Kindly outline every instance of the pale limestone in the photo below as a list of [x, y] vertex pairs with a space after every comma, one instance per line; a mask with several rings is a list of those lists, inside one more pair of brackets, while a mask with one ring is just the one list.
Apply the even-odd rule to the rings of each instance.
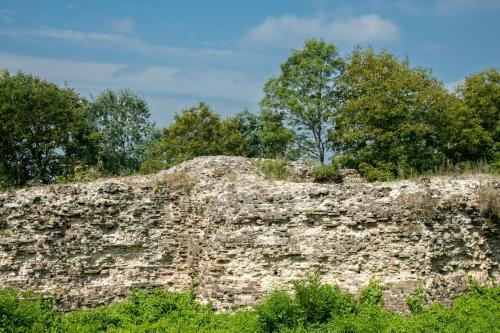
[[344, 182], [340, 184], [314, 184], [309, 166], [295, 163], [288, 167], [295, 181], [267, 181], [249, 158], [216, 156], [198, 158], [154, 175], [99, 180], [91, 183], [56, 185], [0, 192], [0, 287], [11, 286], [60, 296], [59, 308], [65, 310], [108, 303], [126, 297], [132, 287], [164, 287], [180, 291], [194, 285], [197, 297], [203, 302], [211, 300], [219, 310], [253, 305], [275, 286], [290, 287], [290, 282], [316, 271], [323, 273], [324, 280], [356, 293], [375, 276], [385, 284], [385, 299], [388, 307], [397, 311], [405, 311], [404, 295], [414, 292], [418, 284], [424, 284], [430, 300], [449, 302], [450, 298], [467, 289], [467, 274], [485, 283], [499, 277], [500, 239], [497, 221], [487, 221], [478, 211], [478, 185], [487, 185], [495, 190], [499, 189], [499, 177], [482, 175], [456, 177], [438, 177], [387, 183], [364, 183], [351, 171], [344, 171]]

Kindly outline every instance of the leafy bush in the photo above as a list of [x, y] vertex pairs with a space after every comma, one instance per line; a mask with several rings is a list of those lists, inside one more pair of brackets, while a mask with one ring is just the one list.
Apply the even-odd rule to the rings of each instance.
[[254, 164], [264, 175], [267, 179], [280, 180], [286, 179], [287, 175], [287, 169], [286, 171], [287, 164], [287, 160], [278, 159], [273, 160], [254, 160]]
[[359, 166], [358, 170], [365, 180], [366, 180], [370, 182], [375, 181], [387, 181], [391, 180], [395, 178], [392, 172], [384, 170], [383, 169], [374, 167], [366, 163], [361, 163]]
[[108, 306], [59, 314], [52, 310], [53, 303], [29, 293], [21, 293], [11, 288], [0, 290], [0, 332], [161, 332], [303, 332], [357, 332], [361, 333], [390, 332], [498, 332], [500, 319], [500, 287], [487, 288], [471, 280], [471, 291], [455, 299], [449, 309], [436, 303], [428, 307], [422, 305], [423, 290], [419, 288], [416, 294], [406, 298], [413, 313], [409, 317], [391, 313], [384, 309], [382, 286], [378, 280], [372, 280], [360, 295], [359, 301], [336, 286], [322, 284], [320, 276], [315, 273], [306, 279], [294, 282], [293, 294], [277, 288], [252, 309], [241, 310], [233, 313], [215, 313], [210, 304], [202, 305], [196, 301], [192, 290], [181, 293], [174, 293], [159, 289], [148, 291], [134, 291], [128, 300]]
[[383, 306], [384, 304], [383, 291], [383, 287], [378, 279], [372, 279], [366, 287], [361, 290], [360, 295], [360, 304]]
[[11, 288], [0, 289], [0, 332], [45, 332], [56, 323], [57, 315], [52, 309], [53, 304], [51, 300], [45, 300], [40, 297], [36, 297], [32, 294], [28, 292], [22, 293], [15, 289]]
[[405, 297], [405, 300], [412, 314], [417, 314], [422, 313], [425, 299], [425, 294], [422, 285], [419, 285], [416, 290], [415, 294], [411, 295]]
[[326, 323], [332, 316], [354, 312], [356, 307], [356, 303], [352, 295], [342, 291], [338, 286], [334, 286], [321, 283], [321, 278], [319, 274], [313, 274], [305, 280], [299, 280], [294, 282], [295, 300], [304, 322], [311, 323]]
[[342, 182], [342, 178], [339, 173], [337, 167], [334, 165], [321, 165], [319, 166], [314, 166], [312, 170], [313, 178], [314, 176], [314, 181], [320, 183], [338, 183]]
[[290, 294], [282, 290], [275, 290], [264, 299], [263, 302], [259, 304], [255, 307], [259, 322], [261, 331], [266, 332], [273, 332], [281, 328], [292, 327], [296, 326], [299, 320], [298, 308]]

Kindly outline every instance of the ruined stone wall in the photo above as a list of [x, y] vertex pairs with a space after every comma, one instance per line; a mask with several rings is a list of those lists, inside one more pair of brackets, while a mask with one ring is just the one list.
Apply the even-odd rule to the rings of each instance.
[[90, 183], [58, 185], [0, 192], [0, 287], [10, 286], [60, 295], [62, 310], [108, 303], [127, 297], [131, 287], [163, 286], [178, 291], [194, 285], [200, 301], [212, 300], [219, 310], [255, 304], [274, 285], [288, 286], [291, 281], [316, 271], [322, 272], [325, 282], [336, 283], [356, 294], [373, 277], [378, 277], [386, 285], [385, 302], [390, 309], [405, 311], [403, 295], [413, 292], [419, 283], [424, 283], [431, 299], [446, 301], [467, 289], [467, 274], [483, 282], [499, 277], [500, 238], [497, 221], [487, 221], [478, 211], [478, 187], [483, 186], [499, 191], [499, 179], [492, 176], [479, 175], [456, 178], [443, 177], [386, 183], [364, 183], [349, 174], [342, 184], [312, 184], [305, 166], [295, 165], [289, 171], [306, 175], [303, 181], [294, 176], [295, 182], [266, 180], [249, 158], [219, 156], [199, 158], [152, 176], [105, 179]]

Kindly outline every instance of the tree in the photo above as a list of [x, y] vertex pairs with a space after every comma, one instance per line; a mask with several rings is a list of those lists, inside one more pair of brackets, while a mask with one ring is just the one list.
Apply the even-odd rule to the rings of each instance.
[[128, 89], [120, 90], [116, 92], [108, 89], [103, 91], [92, 102], [87, 114], [88, 121], [92, 125], [99, 136], [99, 144], [98, 159], [102, 161], [105, 173], [118, 174], [138, 170], [145, 157], [145, 151], [155, 137], [159, 136], [158, 131], [155, 126], [150, 120], [150, 112], [147, 103]]
[[[51, 183], [57, 175], [66, 170], [65, 153], [72, 147], [82, 144], [81, 140], [87, 137], [85, 122], [83, 116], [85, 101], [71, 89], [67, 87], [62, 88], [37, 77], [20, 72], [12, 75], [6, 70], [0, 72], [0, 182], [6, 185], [23, 185], [28, 182], [43, 183]], [[72, 153], [73, 158], [84, 155], [85, 147]]]
[[262, 150], [262, 145], [261, 138], [259, 135], [260, 131], [260, 127], [261, 121], [258, 115], [251, 113], [246, 109], [239, 113], [234, 117], [237, 123], [237, 132], [242, 136], [244, 140], [243, 155], [247, 157], [261, 157], [263, 153]]
[[284, 126], [284, 116], [283, 112], [275, 111], [263, 108], [259, 117], [260, 123], [258, 136], [262, 144], [262, 156], [268, 158], [287, 158], [294, 159], [296, 155], [293, 149], [294, 136], [294, 132]]
[[334, 84], [334, 80], [342, 67], [343, 62], [335, 46], [320, 40], [308, 39], [302, 50], [293, 50], [291, 56], [281, 66], [281, 73], [277, 78], [272, 78], [265, 84], [264, 89], [265, 96], [261, 103], [262, 107], [278, 111], [282, 111], [287, 123], [295, 133], [295, 142], [305, 154], [316, 159], [323, 165], [328, 148], [327, 141], [327, 134], [331, 126], [330, 121], [338, 102]]
[[447, 154], [454, 163], [465, 162], [469, 162], [486, 161], [500, 166], [500, 73], [497, 69], [491, 68], [468, 76], [460, 86], [456, 89], [457, 97], [454, 107], [450, 110], [450, 119], [453, 123], [447, 148]]
[[161, 137], [155, 145], [149, 149], [147, 157], [141, 167], [141, 171], [146, 172], [152, 172], [175, 165], [198, 156], [217, 155], [241, 155], [244, 149], [244, 139], [237, 129], [239, 124], [235, 118], [230, 118], [221, 122], [219, 115], [215, 114], [207, 104], [203, 103], [199, 104], [188, 109], [183, 110], [181, 113], [174, 116], [174, 122], [169, 126], [164, 129]]
[[344, 71], [337, 81], [343, 101], [334, 118], [335, 126], [330, 135], [332, 147], [337, 154], [336, 160], [345, 166], [358, 169], [369, 178], [390, 178], [397, 175], [403, 176], [408, 174], [421, 172], [435, 168], [443, 159], [444, 129], [448, 127], [447, 111], [450, 106], [450, 96], [444, 88], [441, 82], [432, 77], [428, 70], [410, 67], [408, 60], [401, 61], [393, 55], [385, 51], [377, 54], [370, 48], [366, 49], [356, 48], [349, 57]]

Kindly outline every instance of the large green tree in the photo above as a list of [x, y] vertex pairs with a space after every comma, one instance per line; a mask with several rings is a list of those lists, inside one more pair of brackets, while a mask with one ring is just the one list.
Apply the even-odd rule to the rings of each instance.
[[150, 119], [151, 115], [146, 101], [138, 96], [128, 89], [120, 90], [116, 92], [108, 89], [100, 93], [92, 102], [87, 113], [87, 118], [90, 123], [98, 134], [99, 138], [99, 148], [97, 158], [102, 161], [104, 172], [115, 174], [125, 173], [138, 170], [144, 159], [147, 148], [151, 143], [159, 134], [154, 124]]
[[357, 47], [348, 58], [345, 69], [337, 81], [343, 100], [342, 105], [334, 116], [335, 127], [330, 136], [336, 155], [336, 160], [345, 166], [358, 169], [369, 178], [387, 178], [421, 172], [435, 167], [444, 160], [442, 148], [445, 143], [445, 130], [448, 126], [447, 112], [450, 106], [450, 97], [440, 81], [431, 76], [429, 71], [421, 68], [412, 68], [407, 60], [402, 61], [393, 55], [385, 51], [377, 53], [370, 48], [365, 50]]
[[203, 103], [199, 104], [188, 109], [183, 110], [180, 114], [175, 114], [173, 123], [164, 129], [159, 141], [149, 149], [147, 157], [141, 167], [142, 172], [151, 172], [166, 168], [198, 156], [215, 155], [243, 155], [245, 147], [245, 139], [238, 130], [239, 122], [236, 118], [232, 118], [222, 121], [219, 115], [215, 114], [207, 104]]
[[454, 106], [450, 112], [450, 120], [452, 124], [450, 132], [450, 137], [447, 146], [447, 154], [453, 163], [485, 161], [500, 166], [500, 73], [496, 68], [491, 68], [471, 75], [465, 78], [463, 84], [459, 85], [456, 91], [457, 98], [454, 102]]
[[[23, 185], [29, 182], [40, 183], [50, 183], [72, 163], [67, 157], [79, 158], [84, 155], [89, 156], [89, 152], [84, 152], [87, 147], [83, 142], [88, 142], [89, 132], [83, 117], [85, 101], [81, 98], [71, 89], [67, 87], [60, 87], [37, 77], [20, 72], [12, 75], [6, 70], [0, 72], [0, 182], [6, 185]], [[84, 144], [85, 148], [74, 148]], [[70, 150], [71, 154], [66, 155]]]
[[261, 102], [263, 108], [281, 112], [286, 118], [287, 125], [295, 132], [295, 142], [305, 155], [316, 159], [323, 164], [329, 147], [327, 143], [328, 137], [328, 132], [331, 127], [331, 118], [338, 104], [338, 98], [334, 84], [335, 79], [342, 67], [343, 63], [335, 46], [322, 40], [309, 39], [305, 43], [302, 50], [293, 50], [291, 56], [281, 66], [281, 74], [277, 77], [273, 77], [265, 84], [264, 89], [265, 96]]

